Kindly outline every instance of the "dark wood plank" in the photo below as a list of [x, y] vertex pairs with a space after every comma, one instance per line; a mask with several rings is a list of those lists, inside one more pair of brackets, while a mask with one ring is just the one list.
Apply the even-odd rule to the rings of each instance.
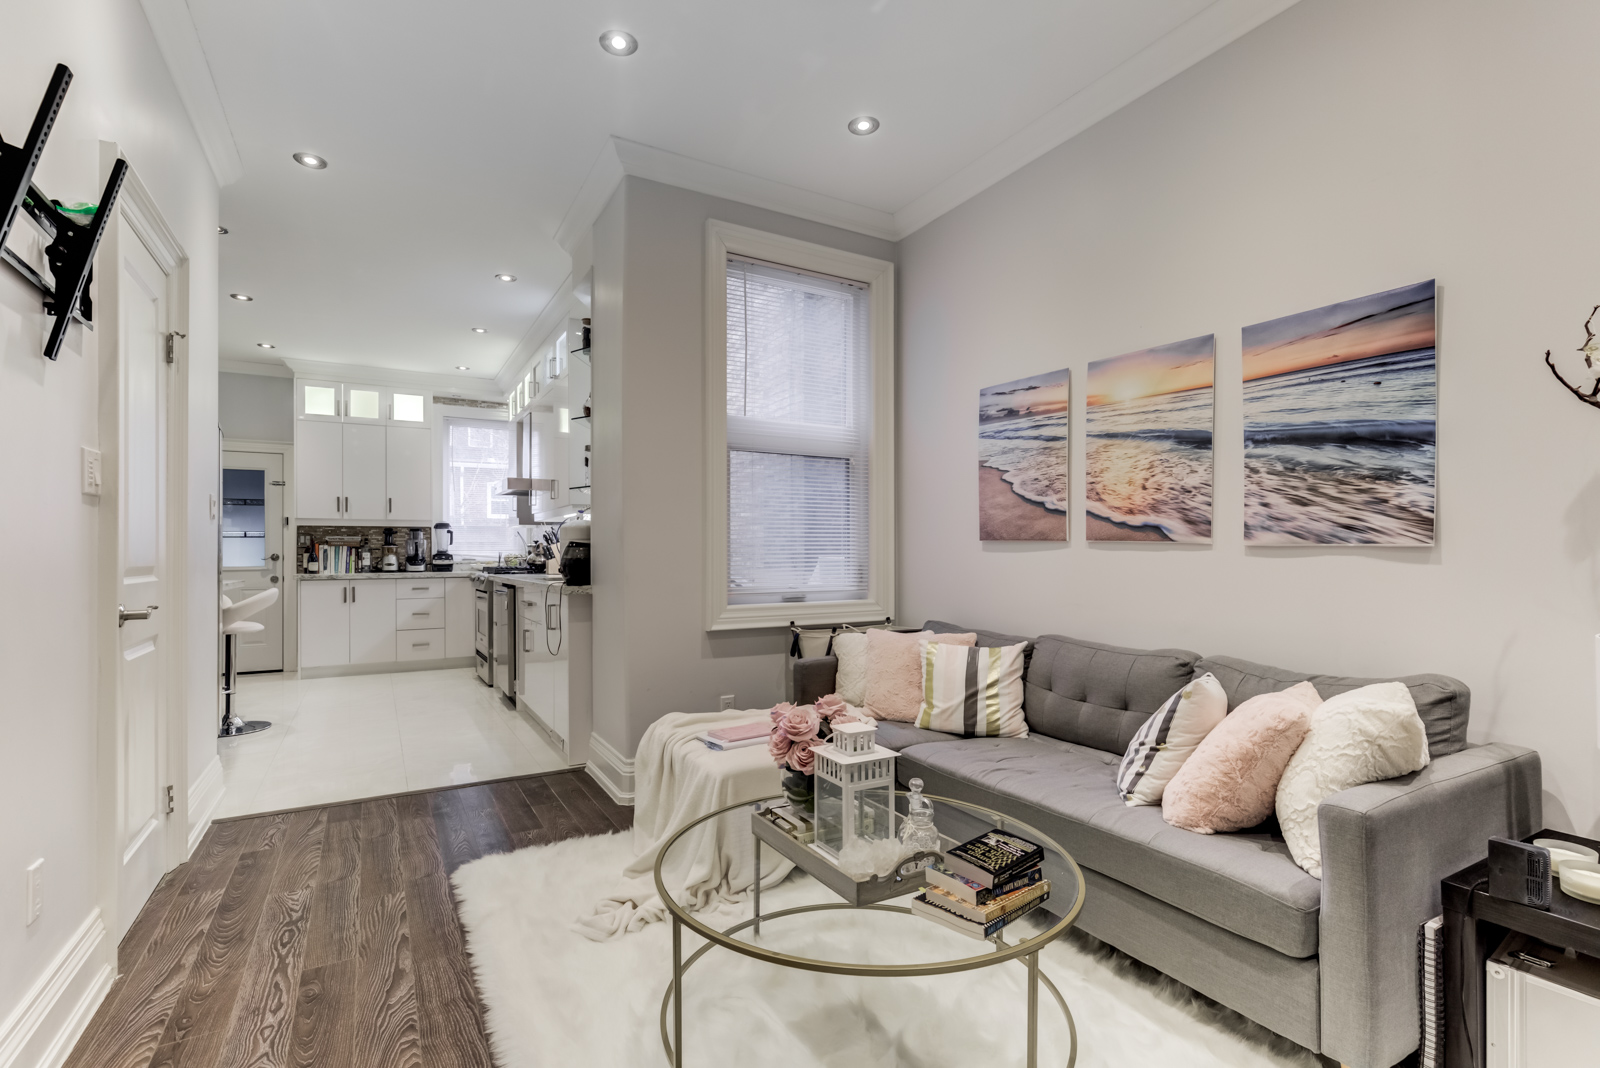
[[321, 862], [309, 926], [303, 968], [310, 970], [355, 958], [359, 943], [358, 909], [361, 865], [358, 819], [328, 823], [325, 831]]
[[487, 785], [507, 833], [513, 836], [527, 832], [539, 830], [543, 825], [525, 796], [515, 783], [505, 781]]
[[352, 958], [305, 971], [301, 977], [297, 995], [290, 1061], [291, 1068], [342, 1068], [355, 1060], [355, 1005], [359, 975], [357, 961]]
[[560, 802], [576, 819], [585, 835], [604, 835], [613, 833], [618, 829], [600, 810], [579, 785], [575, 774], [548, 777], [548, 784]]
[[358, 960], [359, 974], [354, 1024], [356, 1055], [350, 1063], [357, 1068], [418, 1068], [422, 1063], [416, 986], [404, 892], [369, 895], [363, 890], [361, 944]]
[[182, 896], [166, 911], [136, 969], [120, 977], [65, 1063], [64, 1068], [146, 1068], [162, 1044], [162, 1038], [224, 895], [220, 890]]
[[462, 865], [485, 855], [509, 851], [514, 847], [487, 787], [480, 786], [439, 792], [432, 797], [432, 807], [438, 832], [439, 849], [447, 872], [453, 872]]
[[143, 956], [161, 928], [167, 912], [180, 895], [184, 879], [184, 871], [181, 865], [163, 877], [133, 923], [129, 927], [118, 947], [118, 971], [124, 973]]
[[545, 778], [525, 780], [517, 784], [527, 798], [543, 825], [541, 838], [547, 842], [586, 835], [582, 822], [561, 801], [550, 788]]
[[396, 833], [398, 829], [398, 820], [397, 799], [390, 797], [364, 802], [361, 806], [361, 834], [364, 839], [374, 838]]
[[451, 889], [443, 875], [410, 883], [406, 887], [409, 929], [412, 933], [412, 951], [416, 966], [423, 1061], [431, 1068], [487, 1068], [491, 1060], [484, 1030], [483, 1015]]
[[433, 817], [431, 803], [427, 795], [419, 794], [397, 799], [402, 877], [407, 882], [446, 874], [440, 850], [437, 827]]
[[586, 772], [573, 772], [574, 777], [580, 787], [612, 824], [619, 830], [631, 830], [633, 823], [633, 810], [631, 806], [623, 806], [614, 801], [601, 785]]
[[294, 813], [284, 834], [273, 876], [229, 1026], [218, 1065], [261, 1068], [288, 1064], [292, 1039], [297, 994], [326, 821], [320, 809]]
[[161, 1044], [181, 1043], [183, 1047], [175, 1051], [175, 1060], [179, 1065], [196, 1064], [214, 1068], [215, 1047], [190, 1043], [197, 1036], [217, 1035], [217, 1048], [230, 1020], [270, 886], [276, 853], [272, 850], [254, 850], [240, 856], [184, 987], [180, 1002], [167, 1021]]

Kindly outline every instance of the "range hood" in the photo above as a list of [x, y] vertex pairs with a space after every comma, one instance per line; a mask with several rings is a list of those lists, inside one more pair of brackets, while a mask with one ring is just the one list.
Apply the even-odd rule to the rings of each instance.
[[536, 493], [547, 493], [553, 495], [558, 492], [557, 480], [507, 477], [498, 484], [492, 493], [498, 496], [530, 497]]

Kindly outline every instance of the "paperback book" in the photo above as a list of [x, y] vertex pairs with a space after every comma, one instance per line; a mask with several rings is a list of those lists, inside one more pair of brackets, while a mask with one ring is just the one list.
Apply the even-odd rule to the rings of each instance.
[[926, 893], [920, 894], [911, 901], [912, 912], [931, 919], [971, 938], [982, 940], [988, 939], [1010, 923], [1034, 910], [1048, 900], [1049, 894], [1045, 892], [1018, 908], [986, 924], [968, 920], [926, 900]]
[[1042, 847], [1031, 841], [997, 830], [992, 830], [946, 851], [945, 866], [953, 873], [982, 887], [991, 888], [1013, 875], [1042, 862], [1043, 852]]
[[1008, 915], [1033, 900], [1049, 893], [1050, 885], [1048, 881], [1043, 881], [1013, 891], [982, 905], [974, 905], [957, 899], [936, 888], [928, 888], [923, 897], [929, 904], [974, 923], [987, 924]]
[[1013, 874], [1002, 882], [992, 887], [986, 887], [956, 874], [942, 863], [926, 868], [924, 874], [929, 884], [954, 898], [971, 905], [983, 905], [996, 898], [1021, 888], [1039, 883], [1043, 878], [1042, 866], [1036, 865], [1024, 871]]

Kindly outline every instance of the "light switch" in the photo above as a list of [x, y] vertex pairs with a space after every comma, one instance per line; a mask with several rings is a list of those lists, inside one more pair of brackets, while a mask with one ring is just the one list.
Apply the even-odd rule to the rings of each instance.
[[43, 882], [42, 869], [44, 861], [41, 857], [28, 866], [26, 870], [26, 913], [25, 926], [30, 926], [41, 917], [43, 906]]
[[102, 490], [102, 453], [98, 450], [85, 446], [81, 450], [81, 492], [86, 495], [99, 496]]

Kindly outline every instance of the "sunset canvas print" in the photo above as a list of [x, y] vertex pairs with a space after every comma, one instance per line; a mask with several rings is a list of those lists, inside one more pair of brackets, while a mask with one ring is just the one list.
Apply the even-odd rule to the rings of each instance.
[[1245, 468], [1245, 542], [1252, 544], [1432, 545], [1434, 538], [1436, 490], [1436, 353], [1435, 284], [1433, 280], [1246, 327], [1242, 337]]
[[1066, 513], [1070, 476], [1070, 370], [1065, 369], [980, 389], [979, 402], [980, 539], [991, 541], [1067, 541]]
[[1213, 484], [1214, 334], [1089, 363], [1086, 424], [1086, 504], [1087, 538], [1091, 541], [1158, 541], [1204, 543], [1211, 541]]

